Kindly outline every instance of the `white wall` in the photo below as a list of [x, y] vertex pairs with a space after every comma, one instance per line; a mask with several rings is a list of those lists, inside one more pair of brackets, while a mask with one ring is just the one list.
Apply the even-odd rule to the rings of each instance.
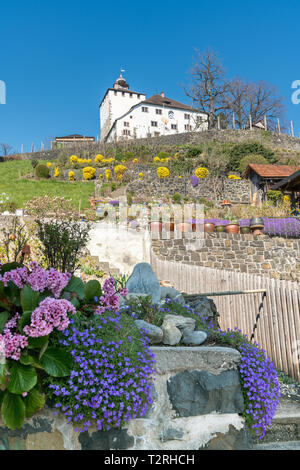
[[[130, 94], [130, 92], [120, 90], [116, 89], [117, 90], [109, 90], [104, 100], [101, 105], [100, 110], [100, 118], [101, 136], [101, 140], [103, 140], [116, 119], [128, 112], [131, 107], [134, 106], [144, 100], [145, 100], [146, 95], [141, 93], [140, 95], [134, 93]], [[115, 96], [115, 92], [117, 93]]]
[[[163, 107], [158, 105], [146, 104], [141, 103], [141, 104], [121, 119], [118, 119], [112, 131], [109, 136], [107, 141], [110, 142], [116, 139], [127, 138], [146, 138], [150, 133], [153, 137], [157, 131], [162, 135], [167, 135], [188, 132], [185, 128], [186, 123], [192, 126], [191, 131], [200, 131], [208, 129], [207, 115], [200, 113], [168, 107], [167, 106]], [[197, 130], [195, 124], [198, 115], [205, 121]], [[122, 131], [125, 129], [130, 130], [130, 137], [124, 136]], [[174, 118], [170, 119], [168, 114], [170, 110], [174, 113]], [[148, 112], [143, 112], [141, 108], [144, 106], [148, 108]], [[151, 125], [151, 121], [157, 121], [157, 127]], [[177, 129], [171, 129], [171, 124], [177, 124]], [[161, 109], [162, 114], [156, 114], [156, 109]], [[184, 118], [186, 114], [190, 114], [190, 120]], [[124, 122], [129, 123], [129, 127], [124, 127]], [[163, 123], [163, 118], [168, 120], [167, 124]]]
[[87, 247], [90, 252], [91, 256], [98, 256], [100, 262], [109, 262], [111, 268], [118, 268], [122, 274], [130, 274], [137, 263], [144, 262], [150, 263], [150, 236], [148, 231], [143, 230], [139, 231], [132, 229], [126, 229], [126, 227], [118, 226], [114, 223], [109, 224], [105, 222], [100, 222], [94, 224], [90, 234], [90, 240]]

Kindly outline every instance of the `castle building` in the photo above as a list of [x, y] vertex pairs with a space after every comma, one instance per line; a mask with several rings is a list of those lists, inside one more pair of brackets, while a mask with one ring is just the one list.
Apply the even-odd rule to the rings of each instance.
[[128, 139], [135, 139], [189, 132], [208, 130], [208, 118], [207, 114], [200, 112], [192, 107], [182, 103], [166, 97], [164, 93], [154, 95], [147, 99], [144, 93], [132, 91], [121, 73], [119, 77], [114, 84], [113, 88], [108, 88], [100, 105], [100, 123], [101, 141], [111, 142]]

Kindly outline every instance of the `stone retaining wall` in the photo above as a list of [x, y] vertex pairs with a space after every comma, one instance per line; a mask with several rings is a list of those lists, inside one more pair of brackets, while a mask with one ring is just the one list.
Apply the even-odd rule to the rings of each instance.
[[256, 236], [249, 234], [244, 235], [234, 234], [231, 235], [224, 233], [203, 234], [203, 238], [199, 238], [195, 232], [181, 238], [160, 239], [152, 240], [153, 250], [160, 259], [199, 266], [266, 276], [277, 279], [300, 281], [300, 239], [288, 239], [276, 237], [273, 238], [266, 235]]
[[220, 449], [227, 450], [248, 449], [252, 447], [252, 440], [243, 418], [239, 414], [244, 410], [244, 404], [237, 367], [241, 357], [237, 350], [223, 347], [152, 347], [157, 362], [156, 367], [157, 373], [153, 397], [155, 401], [145, 417], [136, 419], [130, 422], [122, 429], [114, 429], [107, 431], [98, 431], [94, 428], [81, 434], [76, 433], [63, 417], [54, 416], [53, 410], [45, 409], [27, 421], [20, 430], [10, 431], [0, 422], [0, 446], [21, 450], [143, 450], [207, 450]]

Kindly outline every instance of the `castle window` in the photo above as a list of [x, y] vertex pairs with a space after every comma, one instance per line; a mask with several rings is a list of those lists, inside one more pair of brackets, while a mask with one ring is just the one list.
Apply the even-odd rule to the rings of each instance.
[[190, 125], [185, 125], [184, 127], [186, 131], [191, 131], [192, 130], [192, 126]]
[[134, 97], [133, 96], [132, 92], [131, 94], [130, 92], [130, 98]]
[[129, 127], [129, 122], [124, 122], [124, 127]]
[[122, 92], [122, 96], [125, 96], [125, 92]]
[[114, 93], [115, 97], [117, 95], [117, 91], [115, 89]]
[[156, 114], [161, 115], [162, 114], [162, 110], [160, 109], [156, 109]]
[[158, 125], [157, 121], [151, 121], [151, 126], [153, 127], [157, 127]]
[[175, 124], [171, 124], [171, 129], [176, 130], [177, 130], [177, 125]]
[[139, 95], [138, 93], [137, 98], [140, 99], [140, 94]]
[[130, 135], [130, 130], [126, 129], [123, 129], [123, 135], [131, 136]]
[[154, 132], [154, 136], [156, 137], [160, 136], [160, 132]]
[[142, 112], [148, 112], [148, 107], [142, 107]]
[[190, 118], [190, 114], [184, 114], [184, 119], [185, 119], [189, 120]]

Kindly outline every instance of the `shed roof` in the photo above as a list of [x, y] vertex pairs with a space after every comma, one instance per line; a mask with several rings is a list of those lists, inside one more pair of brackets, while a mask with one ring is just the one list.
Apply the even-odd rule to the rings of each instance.
[[243, 175], [245, 177], [249, 176], [251, 170], [258, 174], [261, 178], [273, 178], [282, 179], [294, 173], [299, 167], [284, 165], [262, 164], [249, 164]]
[[292, 174], [278, 182], [272, 187], [272, 189], [277, 190], [277, 189], [286, 190], [290, 190], [299, 191], [300, 189], [300, 169], [299, 169]]

